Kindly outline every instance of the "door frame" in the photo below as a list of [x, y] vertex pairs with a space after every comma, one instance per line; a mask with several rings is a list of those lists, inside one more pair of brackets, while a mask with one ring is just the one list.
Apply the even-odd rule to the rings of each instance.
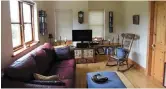
[[153, 39], [154, 31], [154, 24], [155, 16], [154, 18], [155, 10], [155, 1], [149, 1], [150, 16], [149, 24], [148, 37], [148, 43], [147, 56], [146, 67], [146, 71], [145, 72], [147, 73], [144, 73], [148, 76], [151, 76], [152, 68], [152, 63], [153, 55], [153, 51], [152, 46], [154, 38]]

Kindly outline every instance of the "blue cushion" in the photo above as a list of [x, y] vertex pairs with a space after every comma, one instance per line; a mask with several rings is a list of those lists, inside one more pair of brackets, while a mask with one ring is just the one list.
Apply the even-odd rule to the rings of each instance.
[[125, 49], [123, 48], [117, 48], [116, 51], [116, 56], [120, 59], [125, 58], [126, 54], [127, 54]]
[[55, 52], [56, 54], [57, 60], [66, 60], [71, 58], [70, 51], [70, 47], [68, 46], [65, 46], [61, 47], [55, 48]]

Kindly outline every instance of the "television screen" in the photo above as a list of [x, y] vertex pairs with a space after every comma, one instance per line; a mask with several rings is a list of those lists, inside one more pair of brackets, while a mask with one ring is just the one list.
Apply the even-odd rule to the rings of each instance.
[[89, 29], [85, 30], [72, 30], [72, 41], [92, 41], [92, 30], [87, 30]]

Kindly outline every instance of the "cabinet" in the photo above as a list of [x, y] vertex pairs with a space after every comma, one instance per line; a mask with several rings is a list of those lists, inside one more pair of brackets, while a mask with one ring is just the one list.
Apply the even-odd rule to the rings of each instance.
[[74, 56], [77, 64], [78, 62], [78, 64], [81, 63], [94, 63], [96, 58], [95, 55], [95, 49], [93, 48], [75, 48], [74, 51]]

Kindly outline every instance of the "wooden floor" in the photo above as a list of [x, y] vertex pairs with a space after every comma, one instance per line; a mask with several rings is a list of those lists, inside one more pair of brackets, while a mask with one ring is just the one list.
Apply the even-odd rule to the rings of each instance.
[[[103, 71], [116, 71], [117, 69], [117, 68], [115, 65], [114, 67], [106, 66], [105, 65], [107, 61], [107, 57], [103, 55], [104, 56], [97, 56], [97, 62], [95, 63], [81, 64], [77, 64], [76, 75], [76, 88], [86, 88], [86, 73], [90, 72]], [[141, 72], [138, 70], [134, 68], [131, 68], [131, 69], [123, 73], [124, 75], [130, 82], [135, 88], [163, 88], [162, 84], [147, 77]]]

